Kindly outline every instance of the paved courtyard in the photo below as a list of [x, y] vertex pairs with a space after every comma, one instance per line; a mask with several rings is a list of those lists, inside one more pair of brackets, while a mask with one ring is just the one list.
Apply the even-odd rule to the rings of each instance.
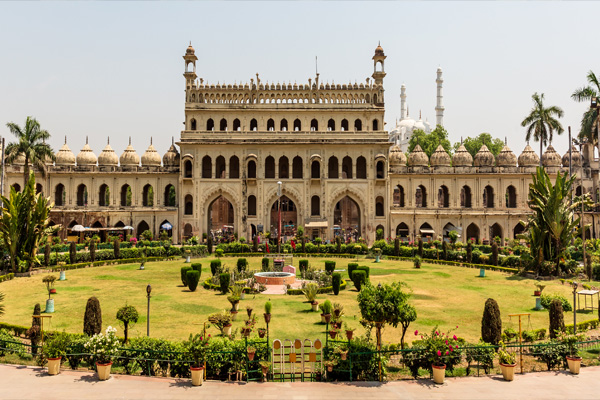
[[500, 375], [483, 377], [449, 378], [444, 385], [435, 385], [429, 380], [389, 382], [381, 384], [373, 382], [337, 383], [231, 383], [215, 381], [206, 382], [202, 387], [192, 387], [189, 380], [114, 375], [107, 381], [99, 382], [93, 373], [66, 370], [57, 376], [48, 376], [43, 368], [10, 365], [0, 365], [0, 400], [23, 399], [103, 399], [269, 399], [315, 400], [320, 399], [467, 399], [562, 399], [573, 398], [579, 400], [600, 398], [600, 367], [582, 368], [582, 374], [575, 376], [565, 372], [540, 372], [517, 376], [513, 382], [505, 382]]

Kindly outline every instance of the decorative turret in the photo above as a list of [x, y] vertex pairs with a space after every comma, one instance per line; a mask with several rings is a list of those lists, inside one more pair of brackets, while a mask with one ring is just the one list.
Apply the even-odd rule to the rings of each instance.
[[408, 157], [408, 165], [412, 167], [423, 167], [429, 165], [429, 159], [426, 153], [422, 149], [418, 143]]
[[140, 158], [131, 144], [131, 138], [129, 138], [129, 144], [122, 155], [120, 157], [120, 163], [121, 167], [130, 166], [139, 166], [140, 160]]
[[474, 158], [474, 166], [479, 167], [493, 167], [495, 163], [495, 159], [493, 155], [489, 150], [487, 146], [484, 143]]
[[79, 153], [76, 158], [77, 166], [95, 166], [97, 162], [97, 158], [90, 147], [88, 143], [88, 138], [86, 135], [86, 142], [84, 146]]
[[180, 155], [176, 148], [174, 144], [174, 140], [172, 138], [172, 144], [166, 153], [164, 154], [163, 159], [163, 166], [166, 167], [179, 167], [180, 161]]
[[518, 167], [535, 167], [539, 165], [539, 157], [529, 144], [528, 142], [523, 151], [518, 158]]
[[150, 145], [141, 158], [142, 166], [147, 167], [160, 167], [161, 163], [161, 158], [160, 156], [154, 147], [152, 143], [152, 137], [151, 140]]
[[386, 58], [383, 49], [379, 43], [372, 58], [374, 62], [374, 72], [371, 77], [375, 80], [375, 84], [379, 86], [377, 96], [374, 102], [377, 106], [384, 106], [384, 100], [383, 79], [386, 75], [384, 68], [384, 61]]
[[114, 167], [118, 166], [119, 162], [119, 158], [111, 147], [109, 143], [109, 138], [106, 146], [100, 154], [98, 158], [98, 165], [104, 167]]
[[455, 153], [452, 159], [452, 163], [454, 167], [471, 167], [473, 164], [473, 158], [466, 148], [462, 143]]
[[[580, 167], [581, 165], [582, 160], [580, 152], [579, 152], [575, 146], [572, 146], [571, 151], [572, 166], [575, 167]], [[569, 166], [569, 152], [567, 151], [563, 157], [562, 159], [562, 163], [563, 167], [568, 168]]]
[[432, 167], [451, 167], [451, 159], [449, 155], [443, 147], [442, 145], [438, 145], [438, 146], [432, 155], [430, 159], [430, 163]]
[[560, 156], [556, 151], [551, 144], [550, 144], [545, 151], [542, 156], [542, 165], [545, 167], [559, 167], [561, 166], [561, 162], [562, 160]]
[[517, 157], [507, 145], [505, 140], [505, 145], [502, 149], [497, 158], [497, 165], [500, 167], [517, 167]]
[[74, 153], [70, 149], [67, 144], [66, 135], [65, 138], [65, 142], [63, 146], [59, 150], [56, 155], [56, 159], [55, 164], [57, 166], [74, 166], [76, 163], [76, 159]]
[[389, 154], [389, 158], [390, 166], [406, 166], [407, 160], [407, 159], [404, 153], [403, 153], [398, 145], [395, 145], [390, 149]]
[[183, 56], [184, 60], [184, 76], [186, 79], [186, 90], [191, 89], [194, 85], [197, 77], [196, 70], [196, 64], [197, 58], [195, 55], [195, 51], [190, 42], [190, 44], [186, 50], [186, 54]]

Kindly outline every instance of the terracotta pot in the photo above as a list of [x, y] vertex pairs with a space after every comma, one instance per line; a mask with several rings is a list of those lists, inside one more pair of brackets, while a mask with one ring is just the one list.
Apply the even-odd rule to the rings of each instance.
[[236, 321], [237, 317], [238, 311], [230, 311], [230, 313], [232, 317], [232, 321]]
[[327, 368], [328, 372], [332, 372], [333, 370], [333, 366], [331, 365], [329, 366], [327, 366]]
[[353, 331], [348, 331], [347, 329], [346, 333], [347, 339], [350, 340], [352, 339], [353, 335]]
[[232, 327], [231, 323], [230, 325], [225, 326], [223, 330], [223, 334], [226, 336], [227, 336], [231, 335]]
[[271, 314], [267, 314], [265, 313], [263, 314], [264, 316], [265, 323], [269, 324], [268, 323], [270, 322], [271, 318]]
[[347, 353], [340, 353], [341, 360], [346, 360], [347, 358]]
[[514, 371], [517, 364], [506, 364], [500, 363], [500, 367], [504, 380], [509, 381], [513, 381], [514, 379]]
[[315, 303], [311, 303], [312, 311], [314, 312], [318, 311], [318, 302], [313, 302]]
[[534, 291], [534, 296], [541, 296], [541, 291], [537, 290]]
[[55, 288], [49, 290], [50, 294], [56, 294], [57, 292]]
[[99, 380], [102, 381], [109, 379], [111, 370], [112, 362], [104, 364], [98, 363], [96, 363], [97, 371], [97, 375]]
[[191, 377], [192, 385], [195, 386], [201, 386], [203, 383], [204, 371], [204, 367], [190, 367], [191, 373]]
[[252, 312], [254, 310], [250, 309], [245, 310], [247, 311], [248, 318], [251, 318]]
[[241, 332], [243, 337], [248, 337], [250, 335], [251, 331], [249, 328], [243, 328]]
[[331, 320], [331, 314], [324, 314], [324, 318], [326, 323], [329, 323]]
[[433, 373], [433, 377], [434, 383], [439, 384], [443, 384], [444, 382], [446, 366], [444, 365], [439, 366], [433, 365], [432, 364]]
[[61, 357], [57, 357], [59, 358], [48, 358], [48, 364], [47, 366], [49, 375], [55, 375], [59, 374], [60, 371]]
[[320, 314], [321, 318], [321, 323], [323, 324], [327, 323], [326, 322], [324, 314]]
[[330, 336], [332, 339], [336, 339], [335, 338], [337, 335], [337, 331], [331, 330], [333, 331], [329, 331]]
[[339, 317], [340, 313], [340, 310], [336, 310], [338, 309], [334, 310], [334, 315], [337, 317]]
[[266, 334], [266, 331], [258, 331], [258, 334], [260, 338], [264, 338]]
[[255, 353], [253, 352], [249, 352], [247, 353], [249, 361], [252, 361], [254, 359]]
[[581, 357], [573, 357], [567, 356], [566, 358], [568, 363], [569, 371], [573, 374], [579, 374], [580, 370], [580, 367], [582, 359]]

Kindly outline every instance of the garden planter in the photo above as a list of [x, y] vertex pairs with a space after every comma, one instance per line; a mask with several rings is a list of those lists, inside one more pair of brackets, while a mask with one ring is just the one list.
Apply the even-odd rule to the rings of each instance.
[[330, 331], [329, 330], [330, 337], [333, 339], [335, 339], [337, 335], [337, 331], [332, 331], [334, 330]]
[[324, 314], [324, 318], [326, 323], [329, 323], [331, 319], [331, 314]]
[[340, 321], [338, 322], [334, 322], [333, 324], [334, 328], [339, 330], [340, 329], [342, 328], [342, 322]]
[[246, 310], [247, 312], [248, 318], [251, 318], [252, 312], [253, 310], [250, 308]]
[[339, 317], [340, 314], [340, 310], [336, 310], [338, 309], [334, 310], [334, 315], [337, 317], [335, 318]]
[[262, 373], [265, 377], [268, 373], [269, 369], [269, 367], [267, 367], [261, 366], [262, 372]]
[[243, 300], [245, 299], [245, 292], [242, 291], [241, 296], [240, 294], [240, 299]]
[[541, 296], [541, 291], [537, 290], [534, 291], [534, 296]]
[[480, 268], [480, 272], [479, 277], [485, 277], [485, 270], [484, 268]]
[[504, 380], [509, 381], [513, 381], [514, 379], [514, 371], [517, 364], [506, 364], [500, 363], [500, 367]]
[[344, 353], [340, 353], [340, 356], [341, 360], [346, 360], [347, 358], [347, 352], [342, 352]]
[[327, 323], [326, 322], [324, 314], [321, 314], [321, 323], [323, 324]]
[[259, 329], [258, 334], [260, 338], [264, 338], [266, 334], [266, 330], [260, 330]]
[[102, 381], [109, 379], [111, 370], [112, 362], [108, 363], [104, 363], [106, 364], [100, 363], [96, 363], [97, 371], [97, 375], [99, 380]]
[[61, 357], [57, 357], [59, 358], [48, 358], [48, 364], [47, 366], [49, 375], [55, 375], [59, 374], [60, 371]]
[[241, 332], [243, 337], [248, 337], [250, 335], [251, 331], [250, 329], [242, 329]]
[[334, 366], [331, 365], [327, 366], [327, 370], [328, 372], [332, 372], [333, 371], [333, 367]]
[[52, 288], [54, 289], [50, 289], [49, 293], [52, 294], [56, 294], [57, 293], [56, 289]]
[[190, 255], [186, 255], [186, 259], [185, 263], [191, 263], [191, 257]]
[[233, 310], [231, 311], [230, 312], [232, 318], [232, 321], [236, 321], [237, 317], [238, 311]]
[[44, 312], [47, 313], [53, 313], [54, 311], [54, 299], [47, 299], [46, 302], [46, 308]]
[[580, 367], [582, 359], [581, 357], [574, 357], [566, 356], [569, 369], [569, 371], [573, 374], [579, 374], [580, 370]]
[[62, 281], [66, 280], [66, 271], [60, 271], [59, 280]]
[[247, 355], [248, 355], [248, 359], [249, 361], [253, 361], [254, 360], [255, 352], [248, 352]]
[[230, 336], [231, 334], [232, 328], [232, 324], [224, 326], [223, 330], [223, 334], [226, 336]]
[[195, 386], [201, 386], [203, 383], [204, 368], [202, 367], [190, 367], [191, 371], [191, 377], [192, 385]]
[[266, 324], [268, 324], [270, 322], [271, 318], [271, 314], [268, 314], [264, 313], [263, 316], [264, 314], [264, 319]]
[[440, 366], [432, 365], [433, 373], [433, 377], [434, 383], [439, 384], [443, 384], [444, 382], [446, 365], [442, 365]]
[[312, 311], [314, 312], [318, 311], [318, 302], [313, 302], [315, 303], [311, 303]]
[[237, 303], [233, 303], [232, 306], [232, 310], [235, 311], [239, 311], [239, 302], [235, 302]]
[[353, 331], [346, 331], [346, 335], [348, 340], [351, 340], [353, 336]]

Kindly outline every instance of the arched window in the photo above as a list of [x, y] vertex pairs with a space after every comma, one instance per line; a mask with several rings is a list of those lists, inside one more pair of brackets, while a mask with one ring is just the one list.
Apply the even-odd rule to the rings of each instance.
[[185, 202], [184, 213], [186, 215], [192, 215], [193, 213], [193, 199], [192, 195], [189, 194], [185, 196], [184, 204]]
[[241, 129], [241, 125], [240, 120], [236, 118], [233, 122], [233, 131], [240, 131]]
[[267, 130], [270, 131], [274, 131], [275, 125], [274, 121], [273, 119], [269, 119], [267, 122]]
[[379, 130], [379, 121], [376, 119], [374, 119], [372, 123], [373, 127], [373, 131], [375, 131]]
[[333, 119], [329, 119], [327, 125], [327, 130], [330, 131], [335, 131], [335, 121]]
[[202, 162], [202, 178], [212, 178], [212, 162], [211, 158], [208, 155], [203, 157]]
[[294, 131], [301, 131], [301, 121], [299, 119], [295, 119], [294, 122]]
[[427, 196], [425, 187], [423, 185], [419, 185], [416, 190], [415, 199], [415, 201], [416, 207], [421, 208], [426, 208], [427, 206]]
[[357, 158], [357, 165], [356, 170], [357, 168], [356, 174], [358, 179], [367, 179], [367, 168], [366, 161], [365, 157], [361, 156]]
[[329, 158], [328, 167], [328, 178], [333, 179], [338, 179], [339, 177], [339, 166], [337, 157], [333, 156]]
[[149, 225], [144, 221], [142, 221], [138, 224], [137, 228], [137, 232], [138, 238], [141, 238], [143, 233], [146, 231], [150, 231]]
[[16, 192], [20, 192], [21, 190], [21, 188], [19, 184], [17, 183], [15, 183], [11, 186], [14, 188]]
[[376, 216], [379, 217], [383, 217], [384, 215], [384, 200], [382, 196], [378, 196], [375, 201], [376, 209]]
[[218, 179], [222, 179], [226, 178], [226, 171], [225, 158], [222, 156], [218, 156], [216, 160], [216, 178]]
[[273, 157], [272, 156], [268, 156], [265, 161], [265, 178], [267, 179], [271, 179], [275, 178], [275, 162]]
[[381, 179], [385, 178], [385, 164], [382, 160], [378, 160], [376, 164], [376, 175], [377, 179]]
[[288, 131], [288, 123], [287, 119], [282, 119], [280, 122], [280, 131]]
[[438, 193], [438, 207], [441, 208], [448, 208], [449, 206], [449, 193], [448, 188], [444, 185], [443, 185], [439, 188]]
[[173, 207], [177, 206], [176, 205], [176, 192], [175, 187], [171, 184], [170, 184], [165, 187], [164, 196], [164, 206]]
[[252, 131], [256, 131], [257, 129], [257, 121], [256, 119], [252, 119], [250, 122], [250, 130]]
[[289, 162], [287, 157], [286, 156], [282, 156], [279, 160], [279, 173], [278, 175], [279, 179], [285, 179], [289, 178]]
[[55, 205], [58, 206], [63, 206], [65, 205], [66, 195], [64, 184], [60, 183], [56, 186], [55, 193]]
[[42, 193], [43, 189], [42, 185], [38, 183], [36, 185], [36, 194], [38, 194]]
[[193, 165], [190, 159], [184, 161], [184, 177], [187, 178], [192, 178], [193, 169]]
[[209, 131], [214, 131], [214, 120], [211, 118], [207, 120], [206, 130]]
[[220, 120], [220, 131], [227, 131], [228, 126], [227, 125], [227, 120], [224, 118]]
[[143, 198], [142, 202], [144, 207], [152, 207], [154, 202], [154, 195], [153, 188], [150, 184], [146, 184], [143, 188]]
[[469, 186], [466, 185], [461, 188], [460, 201], [462, 209], [463, 208], [471, 208], [472, 206], [472, 199], [471, 190]]
[[190, 123], [190, 127], [192, 131], [195, 131], [196, 129], [196, 120], [194, 119], [192, 119]]
[[316, 179], [320, 179], [320, 162], [316, 160], [313, 160], [311, 164], [311, 178]]
[[256, 214], [256, 210], [257, 206], [256, 203], [256, 198], [254, 195], [250, 195], [249, 197], [248, 195], [248, 215], [253, 216], [257, 215]]
[[127, 184], [126, 184], [122, 186], [121, 191], [121, 206], [126, 207], [131, 206], [132, 204], [132, 194], [131, 187]]
[[403, 187], [401, 185], [397, 185], [394, 189], [393, 194], [393, 205], [399, 207], [404, 207], [405, 205], [405, 196]]
[[341, 122], [341, 131], [348, 131], [348, 121], [347, 119], [343, 119]]
[[485, 187], [483, 195], [483, 203], [485, 208], [494, 208], [494, 192], [492, 187], [488, 185], [488, 186]]
[[99, 206], [109, 206], [110, 204], [110, 198], [109, 189], [108, 185], [104, 184], [100, 185], [99, 196], [98, 202]]
[[403, 222], [399, 224], [396, 229], [396, 237], [405, 238], [407, 238], [409, 235], [409, 229], [407, 224]]
[[509, 208], [516, 208], [517, 206], [517, 197], [516, 190], [514, 186], [510, 185], [507, 189], [506, 194], [506, 207]]
[[347, 179], [352, 179], [353, 174], [352, 173], [352, 160], [349, 156], [345, 156], [342, 161], [342, 178]]
[[315, 195], [311, 197], [311, 216], [319, 216], [320, 214], [320, 200], [319, 196]]
[[229, 165], [229, 178], [232, 179], [239, 179], [240, 176], [239, 159], [237, 156], [233, 156], [230, 158]]
[[360, 119], [356, 119], [354, 123], [354, 127], [355, 131], [362, 131], [362, 121]]
[[318, 121], [316, 119], [312, 119], [311, 122], [311, 126], [310, 130], [313, 131], [318, 131]]
[[292, 178], [295, 179], [302, 179], [303, 177], [303, 166], [302, 159], [300, 156], [296, 156], [293, 160], [292, 171]]
[[256, 179], [256, 163], [254, 160], [250, 160], [248, 163], [248, 167], [247, 178], [252, 179]]
[[88, 196], [87, 189], [86, 185], [82, 184], [80, 184], [77, 189], [77, 206], [87, 206], [88, 200]]

